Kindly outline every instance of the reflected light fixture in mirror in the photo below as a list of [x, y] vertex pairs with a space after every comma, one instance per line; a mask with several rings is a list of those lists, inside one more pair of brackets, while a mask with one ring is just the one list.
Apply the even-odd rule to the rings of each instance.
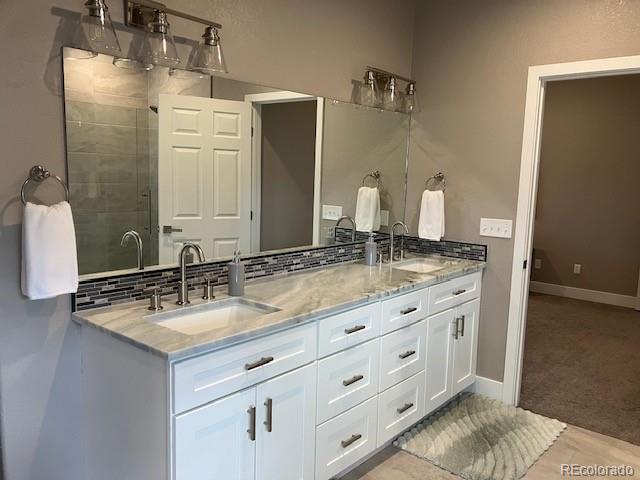
[[416, 92], [416, 86], [415, 82], [411, 82], [407, 85], [403, 103], [404, 105], [404, 113], [411, 114], [419, 111], [418, 100]]
[[165, 12], [156, 9], [153, 21], [149, 24], [143, 48], [142, 60], [145, 64], [149, 64], [168, 67], [176, 67], [180, 62], [174, 40], [170, 32], [170, 26]]
[[210, 75], [217, 73], [228, 73], [222, 50], [220, 38], [217, 28], [213, 26], [207, 26], [202, 36], [203, 42], [198, 45], [187, 69], [192, 70]]
[[81, 18], [81, 28], [83, 32], [91, 50], [98, 53], [104, 53], [112, 55], [117, 55], [121, 53], [121, 48], [114, 29], [106, 3], [102, 0], [89, 0], [84, 4], [88, 11]]
[[400, 102], [399, 98], [399, 94], [395, 77], [391, 76], [389, 78], [382, 97], [382, 106], [384, 109], [394, 111], [399, 110]]
[[368, 70], [365, 75], [364, 83], [362, 85], [360, 89], [360, 104], [364, 106], [373, 107], [377, 107], [380, 105], [380, 101], [379, 92], [375, 75], [373, 71]]
[[126, 57], [115, 57], [113, 60], [113, 64], [118, 67], [131, 70], [146, 71], [151, 70], [154, 66], [154, 65], [143, 60], [145, 40], [145, 36], [134, 34], [128, 53]]

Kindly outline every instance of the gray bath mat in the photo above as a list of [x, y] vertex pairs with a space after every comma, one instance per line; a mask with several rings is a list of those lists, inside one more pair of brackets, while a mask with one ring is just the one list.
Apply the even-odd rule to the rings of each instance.
[[533, 464], [555, 441], [565, 428], [566, 424], [503, 403], [478, 394], [464, 394], [396, 440], [394, 445], [416, 456], [424, 459], [450, 472], [470, 480], [509, 480], [521, 478]]

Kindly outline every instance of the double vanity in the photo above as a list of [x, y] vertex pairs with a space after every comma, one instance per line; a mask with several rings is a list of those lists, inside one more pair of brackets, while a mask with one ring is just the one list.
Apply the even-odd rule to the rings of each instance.
[[228, 297], [218, 291], [214, 300], [203, 300], [192, 291], [192, 304], [178, 307], [171, 296], [165, 297], [163, 311], [149, 311], [147, 300], [74, 313], [74, 320], [82, 326], [83, 363], [88, 471], [91, 479], [139, 479], [170, 480], [240, 479], [272, 480], [329, 479], [349, 470], [475, 382], [482, 263], [470, 260], [424, 256], [372, 267], [351, 263], [248, 282], [244, 297]]

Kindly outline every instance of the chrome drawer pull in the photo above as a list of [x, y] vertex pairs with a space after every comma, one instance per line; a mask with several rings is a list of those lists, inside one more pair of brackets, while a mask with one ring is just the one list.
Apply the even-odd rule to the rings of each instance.
[[412, 403], [406, 403], [403, 407], [397, 408], [397, 413], [400, 414], [404, 413], [405, 412], [415, 405]]
[[414, 312], [418, 310], [418, 308], [416, 307], [411, 307], [404, 310], [402, 310], [399, 312], [403, 315], [406, 315]]
[[462, 294], [466, 292], [468, 290], [464, 289], [459, 289], [461, 290], [457, 290], [453, 292], [452, 292], [454, 296], [457, 296]]
[[365, 378], [364, 377], [363, 375], [356, 375], [351, 378], [342, 382], [344, 386], [349, 386]]
[[249, 427], [247, 431], [248, 434], [251, 441], [255, 441], [256, 437], [256, 409], [253, 405], [246, 411], [249, 415]]
[[405, 359], [415, 354], [417, 352], [414, 350], [409, 350], [409, 351], [399, 354], [399, 358], [401, 359]]
[[271, 398], [267, 398], [264, 404], [266, 408], [266, 420], [263, 422], [266, 428], [266, 431], [270, 433], [272, 432], [273, 414], [273, 401]]
[[364, 325], [357, 325], [355, 326], [344, 330], [344, 333], [348, 335], [362, 330], [366, 328], [366, 326]]
[[259, 360], [255, 362], [245, 364], [245, 369], [247, 370], [251, 370], [265, 365], [273, 361], [275, 357], [269, 356], [267, 357], [263, 357]]
[[352, 435], [349, 439], [341, 441], [341, 447], [346, 448], [358, 440], [362, 438], [362, 434], [354, 434], [356, 435]]

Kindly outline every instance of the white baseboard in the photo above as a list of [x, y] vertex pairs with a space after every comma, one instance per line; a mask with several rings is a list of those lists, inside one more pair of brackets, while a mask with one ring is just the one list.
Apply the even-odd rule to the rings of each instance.
[[503, 383], [495, 380], [491, 379], [485, 377], [477, 376], [474, 384], [471, 391], [502, 401], [503, 400], [502, 396], [503, 390]]
[[630, 308], [636, 308], [638, 304], [638, 297], [612, 293], [585, 289], [541, 282], [530, 281], [530, 291], [532, 292], [558, 296], [588, 301], [613, 305]]

